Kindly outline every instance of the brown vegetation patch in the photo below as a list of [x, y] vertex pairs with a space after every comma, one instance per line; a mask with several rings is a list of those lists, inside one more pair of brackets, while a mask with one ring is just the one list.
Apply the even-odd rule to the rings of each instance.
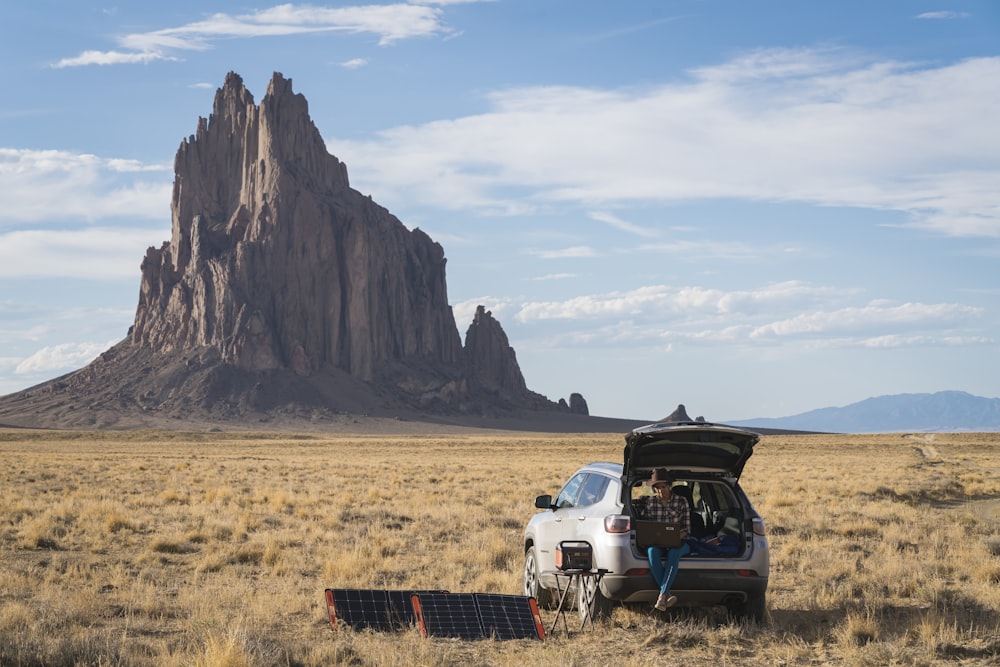
[[371, 665], [421, 664], [552, 665], [617, 664], [639, 666], [670, 663], [912, 665], [996, 663], [1000, 638], [1000, 524], [994, 509], [1000, 494], [1000, 434], [937, 434], [933, 444], [941, 463], [929, 467], [912, 445], [891, 436], [768, 436], [763, 439], [740, 481], [770, 526], [771, 559], [768, 622], [760, 627], [731, 624], [721, 609], [675, 610], [660, 616], [645, 606], [620, 606], [593, 632], [522, 642], [425, 640], [414, 630], [389, 635], [330, 629], [322, 593], [325, 587], [386, 588], [406, 587], [506, 593], [520, 592], [523, 529], [539, 493], [552, 493], [581, 463], [620, 457], [621, 435], [465, 435], [404, 437], [247, 435], [195, 433], [68, 433], [17, 431], [0, 435], [0, 664], [43, 665]]

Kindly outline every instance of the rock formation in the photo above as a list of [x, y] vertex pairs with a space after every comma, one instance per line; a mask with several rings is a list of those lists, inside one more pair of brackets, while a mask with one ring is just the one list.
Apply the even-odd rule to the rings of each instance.
[[559, 399], [559, 406], [563, 409], [573, 414], [584, 415], [589, 415], [589, 409], [586, 401], [580, 393], [571, 393], [569, 402], [567, 403], [566, 399]]
[[690, 422], [693, 420], [688, 416], [684, 404], [679, 404], [675, 410], [668, 416], [660, 420], [660, 422]]
[[526, 395], [528, 392], [526, 384], [516, 359], [515, 351], [509, 344], [507, 336], [498, 322], [492, 317], [492, 313], [479, 306], [473, 320], [466, 333], [465, 352], [470, 378], [482, 387], [494, 389], [516, 396]]
[[[175, 158], [171, 240], [145, 254], [137, 312], [130, 336], [82, 370], [15, 396], [19, 400], [45, 395], [51, 409], [78, 410], [113, 403], [117, 410], [168, 413], [181, 420], [200, 410], [211, 418], [270, 414], [276, 410], [296, 413], [395, 412], [407, 409], [438, 414], [493, 414], [505, 410], [561, 411], [559, 405], [528, 389], [507, 336], [492, 314], [480, 306], [462, 344], [447, 296], [444, 249], [418, 228], [411, 231], [384, 208], [350, 187], [346, 166], [330, 153], [309, 116], [306, 99], [292, 90], [291, 80], [275, 73], [259, 106], [236, 73], [230, 73], [216, 94], [211, 117], [199, 119], [196, 132], [181, 143]], [[569, 411], [587, 414], [582, 396]], [[69, 400], [51, 398], [65, 393]]]
[[237, 74], [230, 73], [216, 96], [211, 118], [199, 120], [197, 132], [181, 144], [175, 160], [171, 240], [159, 249], [149, 248], [142, 264], [142, 286], [132, 340], [164, 351], [215, 348], [223, 362], [251, 371], [288, 367], [304, 376], [328, 364], [347, 371], [351, 376], [371, 382], [381, 363], [413, 357], [450, 366], [461, 362], [461, 344], [446, 294], [444, 249], [419, 230], [408, 231], [397, 218], [349, 186], [346, 166], [329, 153], [309, 117], [305, 97], [292, 92], [291, 82], [276, 73], [259, 108]]

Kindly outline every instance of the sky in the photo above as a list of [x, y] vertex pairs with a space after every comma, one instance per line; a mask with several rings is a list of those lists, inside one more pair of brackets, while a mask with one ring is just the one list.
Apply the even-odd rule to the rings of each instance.
[[81, 368], [126, 335], [134, 319], [144, 251], [169, 239], [173, 157], [182, 140], [194, 133], [229, 71], [238, 72], [259, 104], [275, 71], [291, 79], [332, 154], [347, 164], [351, 185], [444, 246], [450, 300], [462, 338], [479, 304], [503, 325], [529, 387], [555, 401], [580, 392], [594, 415], [655, 420], [684, 403], [690, 415], [717, 421], [786, 416], [883, 395], [957, 390], [987, 397], [1000, 397], [1000, 8], [996, 0], [793, 0], [461, 0], [285, 4], [174, 0], [168, 3], [41, 0], [4, 5], [0, 17], [0, 396]]

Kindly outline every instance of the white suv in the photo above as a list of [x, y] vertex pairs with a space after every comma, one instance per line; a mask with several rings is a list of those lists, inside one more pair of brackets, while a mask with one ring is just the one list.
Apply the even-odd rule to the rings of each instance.
[[582, 621], [589, 615], [598, 618], [608, 613], [613, 601], [653, 603], [659, 588], [651, 575], [645, 549], [636, 546], [632, 518], [640, 518], [631, 501], [650, 490], [647, 483], [654, 468], [666, 467], [675, 479], [673, 493], [687, 497], [691, 509], [692, 539], [727, 535], [728, 553], [698, 553], [682, 558], [672, 590], [680, 606], [724, 605], [735, 619], [764, 620], [770, 558], [763, 521], [739, 485], [739, 477], [759, 438], [758, 434], [735, 427], [695, 421], [659, 423], [639, 428], [627, 435], [623, 463], [593, 462], [575, 472], [554, 498], [544, 494], [535, 499], [535, 507], [544, 510], [531, 517], [524, 534], [524, 594], [535, 597], [540, 604], [551, 605], [555, 594], [556, 545], [564, 541], [585, 541], [593, 548], [593, 567], [610, 570], [596, 586], [592, 577], [574, 593]]

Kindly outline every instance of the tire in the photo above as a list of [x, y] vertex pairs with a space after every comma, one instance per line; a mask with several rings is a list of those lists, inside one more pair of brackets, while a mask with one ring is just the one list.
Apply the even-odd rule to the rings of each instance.
[[728, 609], [730, 617], [735, 621], [746, 622], [760, 625], [765, 623], [767, 610], [766, 601], [766, 594], [762, 593], [760, 596], [752, 597], [748, 597], [744, 602], [732, 605]]
[[556, 604], [555, 591], [542, 587], [535, 548], [531, 545], [525, 553], [523, 579], [523, 595], [530, 597], [534, 597], [539, 607], [549, 609], [554, 608]]
[[610, 617], [614, 602], [605, 597], [596, 581], [596, 577], [582, 577], [582, 585], [578, 586], [576, 600], [581, 626], [589, 620], [596, 622], [604, 620]]

